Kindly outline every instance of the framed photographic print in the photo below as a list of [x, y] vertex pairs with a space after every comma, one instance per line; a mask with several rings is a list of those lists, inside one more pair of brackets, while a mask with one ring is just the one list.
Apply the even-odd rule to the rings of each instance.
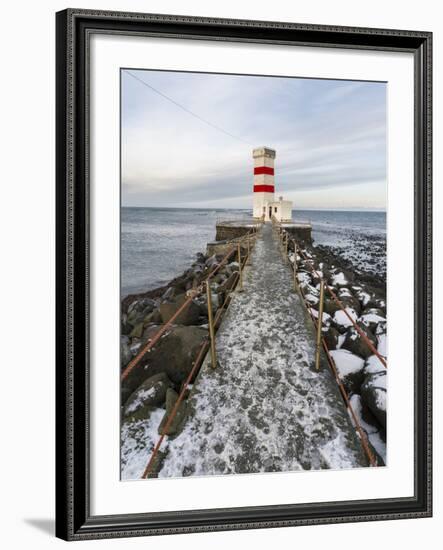
[[431, 33], [72, 9], [57, 13], [57, 398], [57, 536], [69, 540], [422, 517], [431, 516]]

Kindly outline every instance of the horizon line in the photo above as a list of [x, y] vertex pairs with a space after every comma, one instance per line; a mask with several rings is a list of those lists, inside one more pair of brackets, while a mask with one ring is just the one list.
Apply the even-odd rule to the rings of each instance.
[[[193, 207], [159, 206], [143, 206], [121, 205], [121, 208], [167, 209], [180, 210], [218, 210], [239, 211], [250, 210], [252, 213], [252, 208], [248, 207], [241, 208], [223, 207]], [[376, 207], [352, 207], [338, 208], [316, 207], [306, 207], [304, 208], [293, 208], [292, 211], [331, 211], [354, 212], [356, 211], [361, 212], [380, 212], [386, 213], [388, 208]]]

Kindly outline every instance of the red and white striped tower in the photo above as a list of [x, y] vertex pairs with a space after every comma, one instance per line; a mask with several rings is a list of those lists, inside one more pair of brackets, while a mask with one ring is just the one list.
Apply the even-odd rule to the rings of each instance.
[[276, 151], [266, 147], [260, 147], [253, 150], [254, 166], [253, 201], [253, 217], [256, 218], [264, 217], [267, 221], [271, 219], [271, 205], [274, 201], [274, 160], [276, 156]]

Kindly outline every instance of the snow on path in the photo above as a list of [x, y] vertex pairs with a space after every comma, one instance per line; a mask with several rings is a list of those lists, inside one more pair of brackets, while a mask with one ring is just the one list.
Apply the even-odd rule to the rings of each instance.
[[175, 439], [169, 439], [168, 452], [158, 477], [177, 477], [181, 476], [329, 468], [350, 468], [368, 465], [336, 386], [324, 359], [320, 371], [315, 372], [314, 361], [315, 333], [299, 295], [292, 291], [290, 266], [285, 265], [270, 226], [265, 224], [252, 254], [250, 267], [245, 270], [244, 289], [242, 293], [235, 292], [227, 313], [217, 334], [217, 349], [219, 366], [214, 370], [205, 362], [189, 399], [190, 415], [182, 432]]

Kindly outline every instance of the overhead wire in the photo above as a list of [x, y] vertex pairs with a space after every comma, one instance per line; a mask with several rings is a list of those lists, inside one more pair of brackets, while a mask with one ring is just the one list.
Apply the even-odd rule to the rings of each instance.
[[240, 137], [235, 135], [230, 132], [211, 122], [192, 111], [180, 103], [173, 99], [144, 80], [140, 78], [131, 72], [127, 70], [124, 72], [129, 75], [143, 85], [173, 104], [181, 109], [190, 115], [211, 127], [219, 131], [232, 138], [242, 142], [252, 147], [253, 145], [247, 141]]

